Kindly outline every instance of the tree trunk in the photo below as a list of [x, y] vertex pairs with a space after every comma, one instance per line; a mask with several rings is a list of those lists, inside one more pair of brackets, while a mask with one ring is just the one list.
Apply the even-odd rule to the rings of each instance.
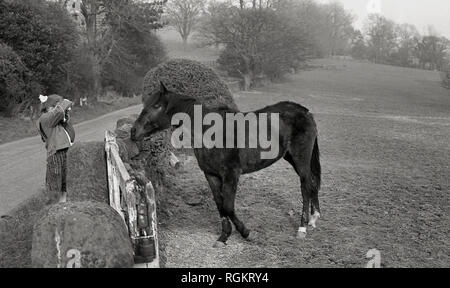
[[251, 83], [253, 78], [253, 73], [251, 67], [251, 62], [250, 58], [244, 55], [242, 55], [242, 58], [244, 62], [245, 68], [244, 72], [239, 71], [244, 80], [243, 87], [244, 91], [246, 91], [250, 90]]
[[186, 50], [188, 46], [188, 36], [184, 35], [183, 37], [182, 35], [183, 49]]
[[96, 98], [102, 89], [101, 84], [101, 63], [96, 51], [97, 49], [97, 16], [99, 12], [99, 3], [94, 1], [83, 1], [83, 5], [87, 9], [83, 10], [83, 15], [85, 19], [86, 27], [87, 46], [90, 52], [91, 59], [92, 63], [94, 86], [94, 91]]
[[92, 55], [92, 59], [93, 61], [92, 65], [94, 81], [94, 89], [95, 97], [98, 97], [102, 90], [101, 79], [101, 65], [100, 60], [98, 55]]
[[249, 91], [251, 86], [251, 83], [252, 79], [251, 74], [247, 74], [249, 73], [243, 75], [243, 82], [244, 80], [243, 86], [243, 90], [245, 91]]

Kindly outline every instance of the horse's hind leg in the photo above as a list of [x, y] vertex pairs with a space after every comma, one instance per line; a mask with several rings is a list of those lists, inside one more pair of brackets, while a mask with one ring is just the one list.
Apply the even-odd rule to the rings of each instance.
[[214, 246], [217, 247], [223, 246], [226, 241], [231, 234], [232, 230], [231, 224], [226, 214], [223, 203], [223, 198], [221, 194], [222, 184], [222, 180], [218, 177], [214, 175], [207, 174], [205, 173], [206, 178], [210, 186], [216, 204], [219, 212], [219, 214], [222, 220], [222, 230], [221, 235], [218, 239]]
[[225, 212], [235, 226], [237, 230], [245, 240], [249, 236], [250, 232], [241, 221], [237, 218], [235, 211], [235, 200], [236, 192], [240, 175], [240, 173], [236, 170], [232, 170], [224, 175], [222, 190], [223, 200], [223, 205]]
[[316, 185], [313, 185], [311, 195], [311, 217], [308, 224], [314, 228], [316, 228], [316, 224], [317, 220], [321, 217], [320, 210], [318, 194], [318, 189]]
[[312, 187], [311, 178], [310, 174], [305, 170], [310, 168], [308, 167], [303, 167], [298, 170], [300, 171], [301, 189], [303, 202], [303, 206], [300, 226], [298, 230], [297, 237], [300, 238], [306, 238], [306, 227], [309, 222], [310, 218], [311, 195]]
[[311, 218], [309, 222], [309, 225], [316, 229], [316, 222], [321, 216], [320, 212], [320, 208], [318, 195], [320, 187], [321, 181], [321, 173], [320, 156], [318, 143], [316, 137], [314, 144], [311, 159], [311, 175], [312, 179], [311, 196], [312, 201], [311, 206]]
[[303, 203], [301, 219], [300, 227], [299, 227], [297, 235], [298, 238], [305, 238], [307, 233], [307, 226], [310, 220], [310, 212], [311, 202], [313, 195], [313, 185], [311, 172], [310, 167], [311, 150], [302, 148], [302, 149], [297, 148], [295, 152], [286, 152], [285, 158], [294, 168], [300, 178], [301, 186], [301, 190]]

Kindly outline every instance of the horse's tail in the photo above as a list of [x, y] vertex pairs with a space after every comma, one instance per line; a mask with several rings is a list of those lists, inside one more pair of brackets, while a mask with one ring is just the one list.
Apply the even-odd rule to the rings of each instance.
[[315, 189], [316, 187], [317, 191], [320, 189], [321, 181], [321, 170], [320, 157], [320, 153], [318, 144], [317, 135], [316, 137], [313, 149], [312, 154], [310, 165], [311, 170], [314, 181]]

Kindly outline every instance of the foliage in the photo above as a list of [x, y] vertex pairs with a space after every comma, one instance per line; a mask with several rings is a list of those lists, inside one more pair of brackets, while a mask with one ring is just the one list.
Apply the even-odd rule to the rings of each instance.
[[391, 54], [391, 58], [390, 62], [395, 65], [406, 67], [414, 65], [412, 59], [414, 56], [414, 50], [416, 47], [416, 41], [420, 36], [420, 35], [417, 29], [414, 25], [406, 24], [402, 24], [400, 25], [396, 25], [395, 30], [397, 37], [397, 49]]
[[[83, 96], [99, 96], [104, 87], [109, 87], [125, 95], [136, 93], [146, 72], [164, 60], [165, 53], [162, 44], [153, 31], [163, 26], [159, 21], [165, 1], [99, 0], [82, 0], [77, 22], [68, 12], [66, 5], [71, 4], [65, 0], [48, 1], [44, 0], [18, 0], [12, 1], [0, 0], [0, 37], [18, 56], [23, 64], [17, 73], [9, 76], [18, 78], [16, 85], [29, 86], [28, 92], [13, 93], [16, 101], [4, 100], [13, 106], [37, 99], [38, 93], [49, 94], [60, 94], [70, 98], [77, 98]], [[8, 88], [2, 83], [2, 95], [5, 89], [14, 90], [11, 84], [12, 80], [4, 78], [1, 83], [8, 81]]]
[[29, 95], [30, 94], [39, 92], [40, 87], [31, 78], [31, 73], [11, 47], [7, 46], [6, 44], [0, 43], [0, 112], [3, 112], [7, 114], [11, 114], [14, 107], [18, 104], [26, 100]]
[[343, 5], [337, 2], [333, 2], [319, 6], [319, 16], [316, 20], [318, 23], [316, 35], [319, 47], [323, 55], [327, 56], [344, 55], [347, 51], [348, 53], [350, 40], [354, 33], [354, 29], [352, 25], [354, 20], [354, 16], [344, 9]]
[[[67, 65], [73, 57], [77, 41], [77, 31], [73, 22], [69, 17], [64, 9], [55, 3], [43, 1], [12, 1], [14, 2], [0, 0], [0, 37], [4, 43], [10, 46], [20, 57], [24, 64], [31, 72], [34, 81], [40, 83], [43, 87], [44, 93], [58, 93], [63, 86], [67, 77]], [[29, 95], [29, 97], [36, 97], [36, 95]]]
[[225, 48], [218, 61], [222, 68], [232, 75], [243, 77], [245, 89], [248, 89], [253, 79], [263, 74], [272, 79], [279, 78], [305, 60], [310, 53], [311, 43], [306, 33], [276, 10], [270, 8], [250, 9], [243, 9], [224, 3], [210, 5], [208, 12], [208, 21], [201, 29], [201, 33], [207, 44], [223, 44]]
[[444, 69], [450, 49], [450, 41], [444, 37], [435, 36], [432, 28], [429, 35], [420, 35], [416, 27], [410, 24], [397, 24], [383, 16], [376, 14], [368, 16], [364, 29], [364, 34], [355, 32], [351, 46], [351, 54], [354, 58], [361, 59], [368, 59], [374, 62], [406, 67], [414, 67], [423, 69], [440, 70]]
[[434, 36], [426, 36], [421, 39], [416, 39], [416, 43], [415, 54], [420, 61], [421, 68], [424, 68], [427, 63], [430, 65], [429, 69], [436, 69], [441, 70], [445, 64], [446, 50], [450, 47], [447, 39]]
[[383, 16], [376, 14], [371, 14], [368, 18], [365, 28], [368, 41], [368, 55], [369, 59], [377, 63], [387, 63], [396, 44], [395, 23], [388, 19]]
[[188, 38], [199, 21], [201, 13], [205, 5], [206, 0], [172, 0], [167, 4], [166, 8], [166, 12], [168, 16], [169, 24], [175, 27], [175, 28], [180, 35], [182, 39], [184, 44], [187, 44]]
[[165, 57], [165, 51], [163, 46], [159, 39], [153, 32], [156, 18], [149, 19], [146, 7], [139, 4], [128, 5], [121, 6], [120, 11], [121, 15], [125, 16], [125, 21], [120, 17], [116, 17], [115, 13], [108, 13], [104, 21], [109, 26], [109, 39], [105, 38], [105, 44], [110, 47], [107, 55], [104, 60], [102, 68], [102, 85], [112, 87], [117, 91], [123, 94], [128, 95], [132, 93], [138, 93], [142, 86], [142, 79], [149, 69], [158, 65]]
[[85, 50], [89, 56], [92, 66], [93, 92], [99, 94], [105, 86], [111, 87], [124, 94], [131, 94], [136, 92], [141, 83], [143, 77], [148, 70], [163, 61], [165, 53], [162, 45], [153, 30], [163, 27], [160, 22], [161, 6], [166, 2], [133, 1], [115, 0], [111, 1], [101, 0], [82, 0], [81, 11], [86, 23], [86, 27], [82, 34], [84, 40], [83, 45]]
[[363, 34], [359, 30], [355, 30], [352, 38], [350, 55], [354, 58], [357, 59], [365, 59], [367, 56], [367, 48], [365, 43]]

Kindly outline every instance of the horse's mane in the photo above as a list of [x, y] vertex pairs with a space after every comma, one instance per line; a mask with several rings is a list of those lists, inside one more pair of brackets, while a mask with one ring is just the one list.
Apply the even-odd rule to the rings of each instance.
[[208, 106], [201, 102], [199, 100], [189, 96], [172, 92], [169, 92], [170, 94], [171, 101], [169, 101], [172, 108], [174, 108], [178, 111], [182, 111], [188, 113], [188, 114], [192, 113], [194, 105], [202, 105], [204, 110], [204, 111], [221, 113], [228, 112], [239, 112], [225, 104], [221, 103], [216, 106]]

